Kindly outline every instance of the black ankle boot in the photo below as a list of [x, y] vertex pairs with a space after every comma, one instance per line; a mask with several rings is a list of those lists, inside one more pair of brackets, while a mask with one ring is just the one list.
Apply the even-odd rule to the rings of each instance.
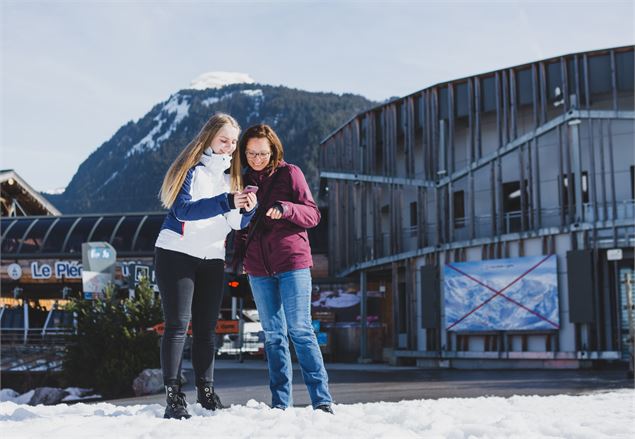
[[166, 401], [167, 403], [164, 418], [169, 419], [187, 419], [191, 417], [186, 408], [187, 404], [185, 400], [185, 394], [181, 392], [181, 387], [177, 384], [169, 384], [165, 386], [166, 392]]
[[214, 410], [226, 408], [222, 404], [219, 397], [214, 391], [213, 384], [211, 383], [199, 383], [197, 386], [197, 402], [199, 402], [203, 408], [214, 411]]
[[323, 404], [316, 407], [315, 410], [320, 410], [327, 413], [331, 414], [335, 414], [334, 413], [330, 404]]

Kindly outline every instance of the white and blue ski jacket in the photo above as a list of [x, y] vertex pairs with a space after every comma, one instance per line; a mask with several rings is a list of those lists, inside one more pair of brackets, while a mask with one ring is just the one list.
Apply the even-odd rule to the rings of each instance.
[[225, 240], [231, 229], [239, 230], [247, 226], [255, 212], [255, 208], [249, 212], [235, 208], [230, 190], [229, 175], [225, 173], [231, 163], [231, 156], [215, 154], [208, 148], [198, 164], [190, 169], [176, 198], [163, 223], [155, 245], [160, 248], [179, 252], [203, 259], [225, 259]]

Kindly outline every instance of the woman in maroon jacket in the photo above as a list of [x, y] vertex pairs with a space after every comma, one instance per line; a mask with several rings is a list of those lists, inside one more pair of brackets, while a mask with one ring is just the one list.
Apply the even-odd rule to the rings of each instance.
[[244, 269], [248, 273], [251, 287], [265, 335], [265, 349], [268, 361], [273, 407], [284, 409], [293, 405], [292, 394], [292, 367], [289, 349], [289, 336], [293, 342], [305, 383], [312, 401], [312, 407], [332, 414], [332, 399], [328, 389], [328, 378], [319, 346], [311, 324], [310, 305], [312, 287], [310, 269], [312, 262], [311, 252], [306, 229], [316, 226], [320, 220], [320, 214], [300, 167], [284, 162], [282, 145], [276, 133], [267, 125], [262, 124], [251, 127], [245, 131], [239, 142], [241, 157], [248, 165], [244, 180], [245, 185], [258, 186], [258, 210], [249, 230], [242, 232], [238, 239], [238, 253], [244, 255]]

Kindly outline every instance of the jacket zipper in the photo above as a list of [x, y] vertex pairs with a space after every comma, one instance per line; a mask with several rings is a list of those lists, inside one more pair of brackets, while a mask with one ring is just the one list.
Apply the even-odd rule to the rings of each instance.
[[263, 237], [261, 233], [259, 244], [260, 244], [260, 246], [261, 254], [264, 267], [266, 272], [267, 272], [268, 276], [272, 276], [270, 267], [266, 258], [265, 257], [263, 246]]

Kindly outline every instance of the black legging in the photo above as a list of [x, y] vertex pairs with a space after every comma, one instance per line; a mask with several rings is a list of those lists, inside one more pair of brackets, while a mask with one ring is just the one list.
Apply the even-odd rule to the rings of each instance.
[[215, 329], [222, 299], [223, 289], [224, 261], [220, 259], [202, 259], [178, 252], [155, 247], [155, 267], [157, 283], [161, 295], [163, 312], [165, 321], [165, 329], [161, 344], [161, 364], [165, 385], [170, 384], [179, 379], [183, 348], [190, 318], [192, 322], [192, 363], [195, 375], [196, 383], [213, 381], [213, 354], [215, 347]]

